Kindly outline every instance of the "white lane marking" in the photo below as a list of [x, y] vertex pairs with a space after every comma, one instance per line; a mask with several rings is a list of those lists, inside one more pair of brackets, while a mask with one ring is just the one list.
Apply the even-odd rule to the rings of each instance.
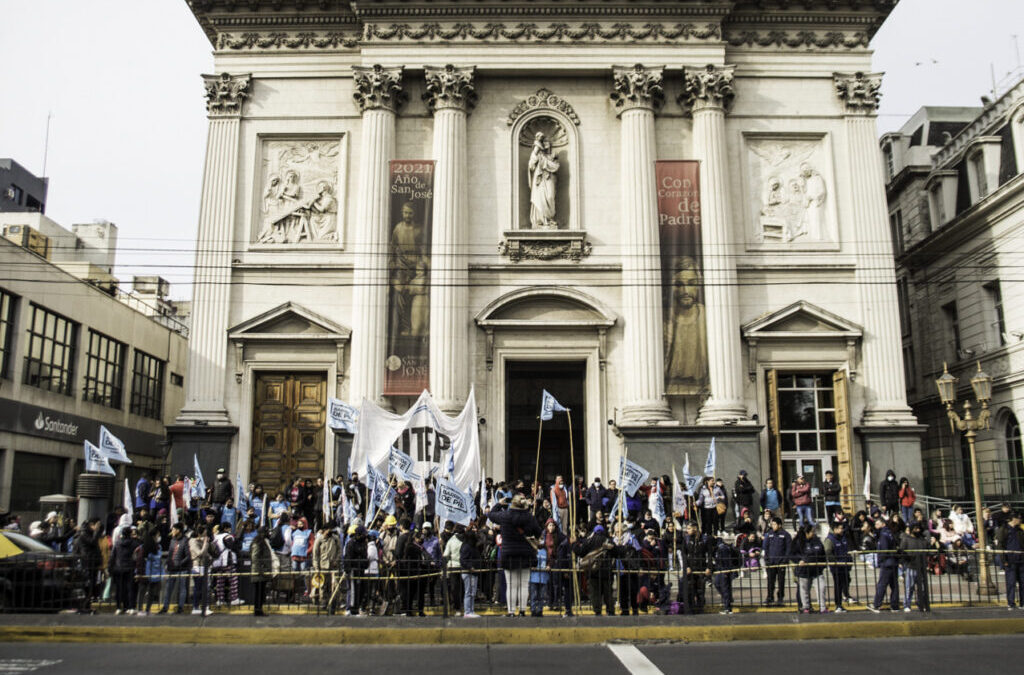
[[33, 672], [41, 668], [59, 664], [62, 660], [23, 659], [0, 659], [0, 674], [5, 673], [28, 673]]
[[663, 675], [662, 671], [657, 667], [638, 649], [634, 645], [626, 644], [607, 644], [608, 649], [615, 655], [626, 669], [633, 675]]

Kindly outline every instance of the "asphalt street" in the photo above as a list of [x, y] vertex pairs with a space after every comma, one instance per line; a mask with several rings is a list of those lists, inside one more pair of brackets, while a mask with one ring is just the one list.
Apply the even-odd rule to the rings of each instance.
[[325, 673], [352, 675], [392, 673], [423, 675], [530, 675], [580, 673], [591, 675], [639, 675], [744, 672], [754, 675], [790, 675], [794, 672], [826, 672], [830, 675], [869, 673], [873, 675], [951, 674], [1016, 672], [1012, 664], [1024, 656], [1024, 639], [1019, 636], [964, 637], [821, 641], [561, 646], [315, 647], [267, 646], [170, 646], [147, 644], [22, 644], [0, 643], [0, 673], [38, 673], [42, 675], [200, 674], [239, 675], [243, 673], [306, 675]]

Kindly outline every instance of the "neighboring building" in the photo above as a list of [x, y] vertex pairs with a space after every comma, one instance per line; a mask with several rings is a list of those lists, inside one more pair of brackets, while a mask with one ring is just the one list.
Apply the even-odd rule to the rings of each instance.
[[[166, 468], [165, 425], [172, 421], [183, 404], [187, 341], [185, 328], [175, 331], [118, 300], [102, 284], [81, 279], [40, 255], [5, 238], [0, 239], [0, 349], [0, 512], [9, 510], [35, 520], [39, 515], [38, 497], [54, 493], [74, 494], [76, 481], [84, 468], [83, 441], [97, 443], [101, 424], [125, 442], [133, 465], [115, 465], [121, 478], [133, 483], [143, 470]], [[120, 500], [121, 482], [116, 483], [112, 496]]]
[[976, 108], [923, 107], [897, 132], [884, 135], [880, 141], [886, 170], [891, 234], [896, 253], [899, 297], [908, 398], [919, 420], [928, 427], [923, 453], [925, 476], [922, 492], [939, 497], [962, 499], [973, 496], [969, 452], [964, 434], [952, 431], [934, 382], [946, 365], [960, 381], [960, 400], [971, 399], [978, 414], [969, 382], [978, 365], [993, 378], [992, 431], [978, 434], [979, 474], [985, 496], [1024, 499], [1024, 458], [1020, 427], [1024, 409], [1024, 285], [1020, 272], [1024, 217], [1024, 79], [1001, 96]]
[[[216, 75], [205, 75], [209, 132], [204, 170], [186, 405], [171, 434], [174, 466], [188, 470], [195, 452], [206, 471], [221, 464], [267, 486], [341, 470], [347, 451], [325, 426], [325, 399], [374, 400], [403, 412], [423, 387], [448, 411], [458, 411], [473, 386], [479, 408], [483, 464], [488, 476], [533, 478], [541, 388], [572, 409], [576, 473], [614, 478], [622, 452], [661, 475], [690, 455], [699, 463], [716, 438], [719, 473], [729, 480], [746, 468], [754, 482], [806, 473], [816, 485], [826, 469], [836, 469], [849, 495], [860, 494], [864, 460], [921, 480], [920, 428], [906, 403], [895, 284], [875, 120], [881, 76], [872, 72], [869, 42], [895, 1], [579, 2], [231, 2], [189, 2], [214, 47]], [[562, 416], [543, 426], [543, 477], [569, 472], [569, 432]]]
[[0, 212], [32, 212], [45, 213], [48, 179], [37, 177], [12, 159], [8, 158], [0, 158]]

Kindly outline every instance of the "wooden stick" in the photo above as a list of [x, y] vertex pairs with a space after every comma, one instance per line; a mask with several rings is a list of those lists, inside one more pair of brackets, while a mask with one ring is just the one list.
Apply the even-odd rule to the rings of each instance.
[[572, 539], [576, 524], [576, 515], [575, 511], [576, 497], [576, 489], [574, 463], [574, 450], [571, 417], [571, 412], [567, 408], [566, 412], [569, 432], [570, 455], [571, 479], [572, 488], [570, 492], [569, 505], [569, 518], [571, 522], [567, 530], [570, 540], [570, 556], [574, 597], [577, 613], [579, 613], [580, 607], [578, 603], [579, 593], [575, 556], [571, 547]]
[[540, 418], [538, 432], [537, 451], [536, 455], [535, 476], [534, 482], [530, 487], [530, 491], [531, 497], [535, 499], [536, 497], [534, 493], [539, 479], [539, 468], [541, 444], [541, 440], [543, 424], [543, 418]]

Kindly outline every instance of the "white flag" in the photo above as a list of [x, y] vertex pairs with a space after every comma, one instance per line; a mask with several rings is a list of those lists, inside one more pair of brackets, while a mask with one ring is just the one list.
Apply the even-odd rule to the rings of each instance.
[[549, 421], [553, 419], [553, 412], [568, 412], [568, 410], [564, 407], [545, 389], [542, 394], [542, 402], [540, 416], [541, 421]]
[[704, 477], [715, 476], [716, 458], [716, 454], [715, 439], [713, 436], [710, 446], [704, 470]]
[[178, 510], [176, 502], [172, 494], [169, 505], [170, 512], [169, 515], [169, 523], [171, 526], [175, 525], [178, 521]]
[[134, 514], [134, 504], [128, 480], [126, 477], [124, 484], [123, 505], [125, 510], [128, 515], [133, 516]]
[[389, 459], [389, 472], [397, 476], [404, 481], [409, 481], [414, 483], [421, 478], [414, 470], [415, 462], [409, 455], [392, 446], [390, 450]]
[[620, 485], [621, 489], [626, 495], [631, 496], [635, 495], [636, 491], [649, 479], [650, 475], [648, 471], [639, 465], [624, 457], [620, 457]]
[[673, 511], [681, 514], [686, 512], [686, 490], [681, 484], [677, 475], [674, 464], [672, 469], [673, 485]]
[[195, 479], [193, 485], [193, 489], [197, 497], [201, 500], [205, 499], [206, 493], [206, 487], [198, 461], [198, 457], [194, 453], [194, 465]]
[[335, 398], [329, 397], [328, 402], [328, 425], [334, 430], [343, 430], [351, 434], [355, 434], [357, 429], [358, 423], [359, 411], [354, 407], [345, 402]]
[[191, 508], [191, 501], [192, 481], [189, 477], [185, 477], [182, 493], [183, 503], [183, 507], [188, 512]]
[[132, 463], [127, 455], [124, 443], [110, 432], [106, 427], [101, 425], [100, 431], [99, 446], [100, 450], [110, 459], [121, 462], [130, 464]]
[[104, 474], [112, 475], [116, 474], [115, 470], [110, 466], [107, 456], [103, 454], [101, 450], [89, 441], [85, 439], [84, 443], [85, 463], [85, 470], [88, 472], [96, 472]]
[[435, 509], [439, 520], [443, 525], [447, 520], [457, 524], [468, 525], [472, 519], [473, 501], [469, 493], [461, 491], [453, 481], [443, 478], [437, 482]]
[[865, 471], [863, 489], [863, 494], [865, 501], [869, 501], [871, 499], [870, 492], [870, 461], [865, 461]]
[[653, 517], [659, 522], [659, 527], [663, 526], [666, 517], [660, 479], [656, 485], [654, 490], [652, 490], [648, 498], [648, 507], [651, 511]]

